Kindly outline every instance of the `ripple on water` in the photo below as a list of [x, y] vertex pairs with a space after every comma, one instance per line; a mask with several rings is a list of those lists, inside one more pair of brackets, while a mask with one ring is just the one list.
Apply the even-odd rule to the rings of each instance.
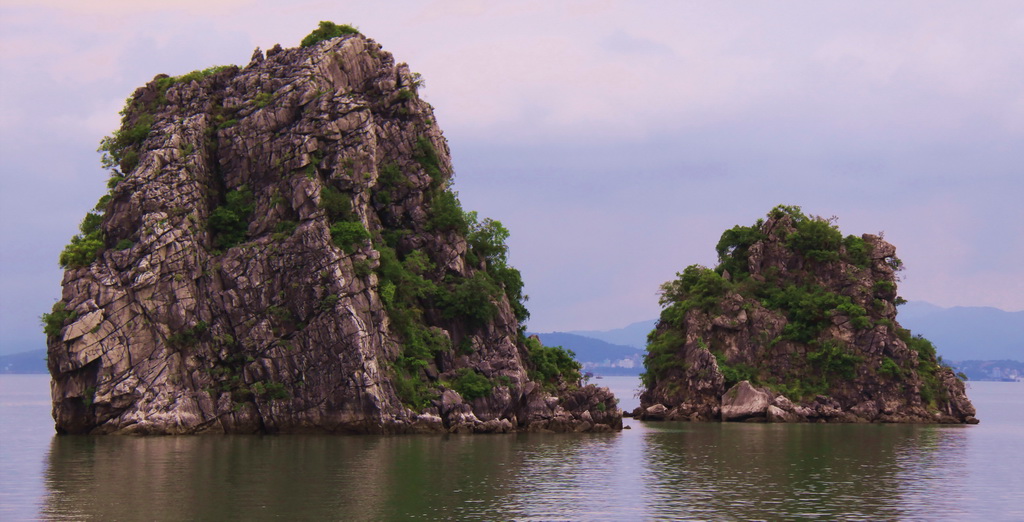
[[[611, 434], [518, 434], [505, 436], [347, 437], [307, 436], [149, 437], [53, 437], [49, 409], [29, 404], [46, 399], [13, 399], [0, 388], [3, 425], [0, 519], [264, 519], [268, 518], [370, 520], [393, 519], [463, 520], [838, 519], [851, 520], [967, 518], [997, 520], [1024, 520], [1024, 451], [1019, 444], [1024, 436], [1024, 396], [1007, 405], [1006, 391], [1024, 388], [996, 388], [992, 403], [976, 398], [981, 426], [781, 425], [647, 423], [626, 419], [633, 429]], [[19, 383], [34, 385], [43, 398], [48, 392], [46, 378]], [[998, 408], [986, 417], [986, 404]]]

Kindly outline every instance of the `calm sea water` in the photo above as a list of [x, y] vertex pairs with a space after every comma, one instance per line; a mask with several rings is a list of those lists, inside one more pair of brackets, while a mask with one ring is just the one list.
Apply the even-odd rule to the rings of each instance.
[[[485, 520], [844, 519], [951, 519], [1024, 520], [1024, 383], [970, 383], [969, 393], [983, 422], [976, 426], [785, 425], [646, 423], [626, 420], [631, 429], [616, 434], [362, 437], [294, 436], [104, 437], [57, 437], [53, 435], [47, 376], [0, 375], [0, 518], [4, 520], [41, 519], [102, 520], [394, 520], [417, 519]], [[610, 377], [595, 382], [612, 387], [628, 410], [636, 406], [634, 377]]]

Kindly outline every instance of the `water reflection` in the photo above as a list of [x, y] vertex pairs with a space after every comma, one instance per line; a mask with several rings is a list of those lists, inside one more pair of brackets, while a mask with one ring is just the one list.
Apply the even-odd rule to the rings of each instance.
[[47, 493], [42, 515], [52, 518], [95, 519], [262, 519], [266, 518], [371, 520], [388, 519], [725, 519], [772, 518], [887, 519], [958, 514], [960, 474], [965, 458], [965, 429], [944, 427], [852, 425], [634, 424], [634, 429], [617, 434], [563, 435], [356, 437], [54, 437], [45, 474]]
[[430, 516], [432, 510], [463, 499], [492, 499], [501, 493], [501, 481], [478, 480], [495, 471], [489, 465], [512, 465], [516, 461], [509, 455], [513, 441], [510, 437], [492, 437], [480, 444], [453, 437], [180, 437], [152, 438], [106, 437], [54, 437], [46, 479], [49, 493], [43, 513], [55, 518], [144, 519], [255, 519], [277, 516], [299, 519], [356, 519], [405, 518], [414, 514]]
[[[769, 425], [715, 424], [693, 425], [672, 423], [659, 428], [655, 424], [646, 438], [646, 464], [644, 499], [653, 518], [802, 518], [889, 519], [920, 515], [930, 508], [926, 505], [908, 505], [903, 494], [908, 485], [921, 481], [936, 468], [933, 458], [921, 458], [938, 450], [936, 441], [958, 437], [958, 430], [940, 427], [858, 425]], [[943, 459], [962, 457], [965, 448], [957, 444], [942, 444]]]

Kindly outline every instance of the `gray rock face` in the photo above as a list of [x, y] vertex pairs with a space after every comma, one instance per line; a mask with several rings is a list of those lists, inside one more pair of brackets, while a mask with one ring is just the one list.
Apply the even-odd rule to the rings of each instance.
[[[55, 424], [60, 433], [235, 433], [324, 432], [355, 433], [561, 431], [620, 429], [622, 413], [608, 390], [566, 382], [538, 384], [529, 379], [530, 353], [519, 331], [516, 295], [467, 241], [460, 208], [448, 188], [452, 175], [448, 148], [429, 105], [416, 96], [418, 78], [372, 40], [357, 34], [324, 41], [309, 48], [256, 51], [250, 64], [173, 79], [162, 76], [135, 92], [125, 115], [122, 136], [144, 129], [118, 159], [124, 175], [112, 190], [102, 220], [104, 245], [92, 263], [64, 272], [62, 302], [72, 315], [48, 342]], [[492, 391], [470, 401], [460, 396], [454, 384], [467, 371], [486, 380]], [[251, 213], [231, 206], [232, 194], [250, 206]], [[412, 305], [395, 304], [403, 291]]]
[[769, 407], [775, 407], [770, 405], [771, 395], [767, 390], [755, 388], [747, 381], [742, 381], [728, 390], [721, 399], [721, 418], [725, 421], [733, 421], [766, 416]]
[[[719, 247], [720, 271], [692, 265], [676, 280], [663, 285], [665, 310], [652, 335], [646, 362], [648, 388], [642, 393], [637, 418], [680, 420], [741, 420], [754, 417], [776, 422], [914, 422], [973, 423], [975, 411], [964, 392], [964, 383], [937, 359], [933, 345], [913, 335], [897, 323], [897, 271], [902, 267], [893, 245], [874, 235], [843, 237], [830, 220], [804, 216], [796, 207], [779, 207], [753, 227], [737, 227], [723, 234]], [[652, 405], [663, 405], [667, 410], [651, 416], [645, 412]]]

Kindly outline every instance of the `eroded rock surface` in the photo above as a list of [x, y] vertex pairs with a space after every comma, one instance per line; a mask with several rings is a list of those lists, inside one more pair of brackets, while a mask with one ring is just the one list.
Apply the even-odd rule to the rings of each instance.
[[649, 342], [641, 406], [634, 413], [638, 418], [680, 420], [765, 420], [775, 422], [912, 422], [975, 423], [975, 409], [967, 398], [963, 381], [938, 359], [931, 343], [900, 327], [897, 321], [897, 273], [902, 267], [894, 246], [876, 235], [842, 236], [831, 220], [805, 216], [797, 207], [779, 207], [751, 228], [738, 226], [724, 233], [718, 247], [720, 263], [716, 270], [693, 265], [663, 287], [663, 313]]
[[766, 390], [753, 387], [748, 381], [742, 381], [727, 391], [722, 397], [721, 412], [722, 420], [731, 421], [765, 417], [771, 404], [772, 394]]
[[466, 240], [484, 226], [467, 221], [452, 191], [449, 151], [430, 106], [418, 97], [419, 78], [369, 38], [354, 33], [305, 48], [257, 50], [248, 66], [216, 68], [172, 79], [162, 75], [133, 94], [119, 132], [107, 145], [116, 169], [110, 194], [97, 205], [103, 220], [92, 233], [102, 243], [81, 263], [68, 256], [61, 301], [48, 320], [56, 331], [48, 339], [55, 424], [59, 433], [348, 432], [354, 433], [564, 431], [621, 429], [621, 412], [608, 390], [549, 377], [542, 383], [531, 379], [531, 352], [519, 328], [525, 316], [518, 273], [504, 265], [504, 246]]

